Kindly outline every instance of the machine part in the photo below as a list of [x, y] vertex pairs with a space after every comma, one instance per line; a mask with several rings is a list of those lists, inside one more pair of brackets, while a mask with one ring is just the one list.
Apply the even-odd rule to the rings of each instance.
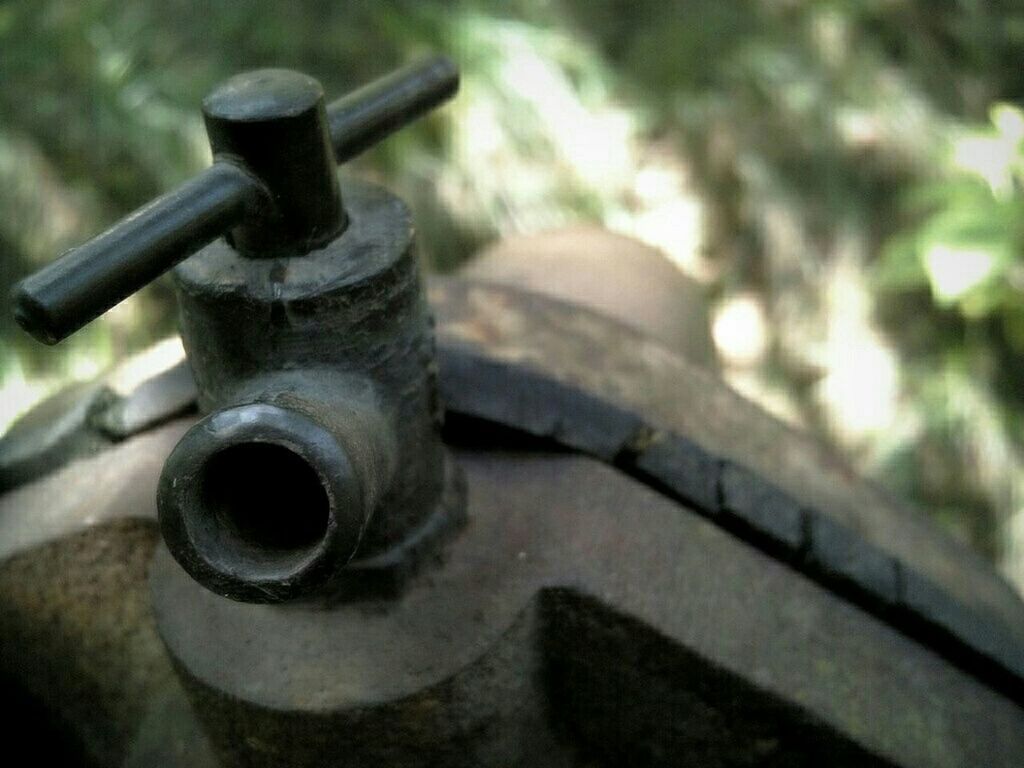
[[[361, 559], [382, 555], [427, 525], [452, 526], [428, 522], [433, 514], [449, 514], [439, 506], [444, 475], [432, 331], [418, 276], [410, 215], [402, 202], [377, 187], [353, 181], [344, 187], [349, 224], [343, 236], [301, 258], [249, 259], [224, 242], [214, 243], [176, 269], [183, 341], [198, 388], [201, 411], [212, 414], [190, 431], [167, 464], [158, 499], [165, 539], [185, 569], [217, 592], [248, 600], [281, 600], [316, 592], [358, 553]], [[301, 505], [303, 520], [277, 512], [265, 518], [253, 508], [260, 494], [256, 481], [259, 473]], [[255, 515], [266, 521], [260, 532], [239, 524]], [[291, 541], [296, 525], [308, 532], [302, 542]], [[230, 498], [215, 492], [219, 488], [236, 489]]]
[[93, 455], [115, 443], [195, 410], [197, 406], [197, 393], [192, 373], [184, 361], [180, 341], [171, 339], [156, 345], [144, 354], [127, 360], [97, 381], [71, 386], [48, 399], [14, 423], [0, 442], [0, 494], [37, 479], [70, 462]]
[[[374, 598], [330, 607], [252, 605], [221, 599], [188, 579], [165, 550], [153, 562], [149, 603], [194, 706], [185, 705], [165, 654], [152, 657], [152, 689], [126, 688], [121, 668], [88, 654], [107, 646], [101, 619], [138, 592], [120, 587], [107, 593], [56, 592], [46, 584], [97, 584], [96, 569], [124, 570], [123, 548], [96, 542], [130, 537], [121, 517], [140, 517], [156, 541], [153, 495], [161, 463], [191, 419], [152, 429], [0, 498], [0, 543], [18, 542], [0, 551], [0, 667], [71, 724], [86, 748], [104, 764], [199, 766], [312, 762], [326, 755], [342, 764], [533, 765], [877, 765], [934, 768], [1019, 765], [1024, 727], [1021, 700], [986, 676], [952, 661], [935, 632], [909, 635], [894, 614], [872, 611], [780, 549], [757, 545], [653, 478], [655, 473], [681, 488], [700, 488], [700, 455], [748, 468], [748, 480], [772, 485], [840, 530], [802, 547], [841, 569], [825, 545], [839, 540], [837, 551], [874, 547], [902, 569], [926, 574], [948, 608], [976, 607], [980, 632], [998, 615], [1021, 637], [1020, 603], [992, 571], [922, 521], [899, 508], [713, 378], [618, 324], [536, 295], [453, 280], [435, 285], [430, 294], [439, 319], [441, 385], [451, 418], [447, 435], [467, 479], [471, 525], [447, 546], [443, 564], [411, 578], [399, 602]], [[616, 459], [615, 424], [646, 425], [672, 440], [650, 442], [649, 481]], [[157, 638], [147, 610], [127, 621], [118, 658], [134, 658]], [[131, 713], [74, 705], [97, 689], [141, 699]], [[69, 637], [52, 623], [70, 615], [93, 617], [61, 648], [27, 638]], [[61, 518], [39, 528], [57, 499]]]
[[[388, 484], [395, 475], [393, 429], [378, 422], [379, 414], [355, 409], [343, 399], [339, 408], [288, 396], [288, 390], [271, 390], [266, 399], [221, 409], [208, 416], [185, 435], [166, 462], [158, 497], [162, 537], [191, 576], [215, 592], [253, 601], [277, 601], [314, 591], [351, 560]], [[273, 402], [278, 396], [290, 403], [285, 407]]]
[[366, 571], [389, 576], [358, 579], [394, 587], [438, 536], [457, 528], [463, 513], [442, 503], [459, 495], [443, 492], [446, 478], [457, 485], [457, 470], [444, 467], [432, 326], [420, 285], [409, 212], [400, 200], [371, 185], [351, 182], [343, 200], [337, 176], [335, 147], [347, 158], [450, 96], [458, 85], [457, 69], [442, 57], [394, 74], [339, 102], [328, 116], [320, 83], [301, 73], [270, 68], [230, 78], [204, 101], [203, 110], [215, 162], [205, 174], [24, 281], [18, 292], [19, 321], [38, 335], [54, 341], [219, 234], [227, 235], [176, 268], [182, 338], [206, 418], [187, 433], [167, 461], [158, 494], [161, 528], [169, 548], [184, 569], [207, 588], [241, 601], [272, 602], [315, 597], [337, 599], [342, 570], [358, 555]]
[[[279, 70], [251, 73], [225, 85], [206, 105], [207, 124], [215, 151], [225, 152], [212, 166], [184, 185], [143, 207], [96, 238], [70, 251], [20, 284], [15, 295], [15, 313], [20, 326], [47, 345], [59, 342], [232, 227], [247, 250], [280, 254], [284, 243], [294, 243], [298, 252], [322, 242], [340, 228], [344, 212], [329, 205], [337, 202], [336, 190], [322, 167], [330, 161], [344, 162], [451, 97], [458, 88], [458, 70], [442, 56], [406, 68], [333, 103], [324, 115], [320, 86], [304, 76]], [[320, 165], [313, 175], [320, 181], [315, 189], [307, 190], [299, 168], [269, 159], [277, 150], [292, 161], [310, 151], [309, 146], [294, 147], [296, 141], [312, 138], [317, 152], [301, 168]], [[271, 238], [263, 244], [253, 241], [252, 227]], [[275, 97], [263, 99], [254, 89], [268, 86]], [[326, 193], [329, 199], [310, 200], [311, 193]], [[328, 130], [331, 147], [322, 145], [323, 132]], [[267, 234], [268, 222], [280, 229]], [[317, 213], [301, 214], [304, 205]], [[291, 145], [275, 148], [277, 140]]]

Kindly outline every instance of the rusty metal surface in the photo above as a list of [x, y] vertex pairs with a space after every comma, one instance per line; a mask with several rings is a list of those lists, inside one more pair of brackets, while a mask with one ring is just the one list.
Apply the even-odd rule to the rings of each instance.
[[[103, 766], [130, 764], [140, 738], [160, 725], [159, 715], [184, 698], [154, 627], [145, 578], [158, 536], [154, 520], [122, 519], [97, 525], [0, 560], [0, 670], [45, 709], [47, 720], [65, 725], [74, 759], [70, 763]], [[160, 754], [160, 765], [204, 765], [205, 741], [186, 717], [178, 719], [150, 755]], [[17, 762], [27, 755], [53, 746], [25, 743], [25, 735], [42, 724], [21, 721], [22, 712], [8, 710], [5, 740], [9, 757]]]
[[342, 753], [356, 764], [532, 764], [530, 756], [556, 732], [602, 764], [802, 765], [1013, 766], [1024, 751], [1024, 711], [924, 648], [693, 513], [594, 460], [568, 455], [458, 452], [457, 458], [467, 473], [471, 524], [447, 551], [444, 566], [419, 577], [399, 602], [344, 605], [327, 610], [246, 605], [219, 598], [193, 584], [165, 554], [156, 556], [152, 580], [159, 631], [190, 682], [189, 691], [226, 765], [315, 765]]
[[[450, 409], [514, 426], [621, 464], [694, 504], [738, 532], [760, 525], [780, 526], [786, 514], [793, 521], [788, 532], [777, 529], [782, 556], [803, 561], [810, 546], [811, 521], [820, 515], [866, 544], [869, 560], [879, 553], [936, 588], [907, 593], [911, 613], [930, 615], [947, 633], [961, 635], [981, 653], [1001, 655], [1004, 667], [1024, 673], [1024, 602], [982, 559], [940, 532], [927, 519], [858, 478], [814, 441], [794, 432], [746, 401], [703, 370], [664, 350], [661, 346], [599, 316], [530, 294], [466, 281], [435, 282], [430, 291], [439, 319], [443, 394]], [[759, 508], [737, 509], [721, 502], [721, 472], [729, 464], [743, 468], [751, 479], [788, 501], [766, 519]], [[850, 552], [819, 550], [834, 563], [850, 562]], [[942, 614], [945, 604], [963, 608], [956, 616]], [[895, 573], [882, 590], [901, 588]], [[863, 583], [877, 582], [877, 569]]]

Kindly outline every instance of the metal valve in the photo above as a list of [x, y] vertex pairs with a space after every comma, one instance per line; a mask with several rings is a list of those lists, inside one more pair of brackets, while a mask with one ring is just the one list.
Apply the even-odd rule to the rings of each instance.
[[15, 291], [15, 316], [22, 328], [47, 345], [57, 343], [223, 234], [242, 255], [254, 258], [300, 255], [321, 247], [344, 231], [347, 221], [334, 168], [454, 95], [459, 85], [456, 65], [444, 57], [435, 57], [392, 73], [336, 101], [325, 109], [322, 88], [316, 80], [300, 73], [278, 69], [259, 70], [231, 78], [203, 101], [203, 113], [214, 156], [214, 164], [188, 182], [132, 213], [122, 221], [24, 280]]
[[259, 70], [229, 79], [203, 101], [203, 114], [215, 161], [206, 171], [25, 280], [15, 294], [17, 321], [45, 343], [56, 343], [173, 266], [182, 338], [203, 416], [184, 436], [166, 460], [157, 495], [158, 516], [166, 548], [194, 580], [221, 595], [244, 601], [274, 602], [340, 594], [378, 584], [393, 588], [426, 552], [459, 527], [464, 512], [441, 440], [432, 326], [419, 278], [410, 213], [398, 197], [356, 178], [339, 183], [336, 166], [455, 94], [458, 84], [457, 68], [440, 56], [395, 72], [325, 107], [321, 84], [304, 74], [282, 69]]

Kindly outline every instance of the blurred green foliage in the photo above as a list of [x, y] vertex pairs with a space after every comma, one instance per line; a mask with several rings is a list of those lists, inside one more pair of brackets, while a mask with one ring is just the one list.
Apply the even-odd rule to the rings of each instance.
[[1011, 348], [1024, 351], [1024, 304], [1020, 300], [1024, 268], [1020, 257], [1024, 247], [1024, 112], [1010, 104], [997, 104], [991, 111], [990, 125], [962, 130], [950, 137], [942, 175], [911, 187], [902, 204], [912, 224], [891, 239], [879, 262], [878, 275], [881, 287], [900, 292], [928, 287], [938, 307], [954, 309], [966, 323], [998, 321]]
[[[371, 151], [352, 170], [394, 186], [415, 208], [425, 258], [435, 269], [452, 269], [494, 236], [584, 219], [643, 234], [653, 205], [635, 182], [651, 167], [700, 199], [703, 231], [693, 259], [713, 298], [749, 290], [758, 296], [772, 325], [770, 347], [756, 374], [785, 393], [799, 420], [845, 448], [864, 470], [926, 505], [989, 553], [1024, 561], [1023, 393], [1017, 380], [1024, 348], [1022, 240], [1024, 101], [1024, 8], [1015, 0], [407, 0], [389, 3], [255, 0], [219, 3], [176, 0], [10, 0], [0, 5], [0, 279], [7, 288], [26, 273], [209, 162], [197, 104], [218, 81], [240, 70], [269, 65], [299, 68], [320, 78], [329, 94], [339, 94], [424, 52], [443, 50], [458, 60], [465, 76], [458, 103]], [[814, 393], [831, 366], [818, 351], [836, 307], [825, 302], [844, 258], [871, 289], [869, 313], [860, 321], [893, 348], [899, 365], [898, 417], [890, 429], [855, 439], [832, 425], [835, 407]], [[54, 350], [38, 349], [11, 326], [6, 290], [0, 300], [0, 374], [8, 417], [63, 380], [88, 376], [174, 327], [173, 300], [164, 280]], [[662, 241], [673, 244], [672, 207]]]

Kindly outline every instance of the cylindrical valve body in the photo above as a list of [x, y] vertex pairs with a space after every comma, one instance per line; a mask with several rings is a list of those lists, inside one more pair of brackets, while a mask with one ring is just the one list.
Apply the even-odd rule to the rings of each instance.
[[432, 327], [419, 279], [408, 209], [398, 198], [373, 185], [353, 181], [344, 186], [349, 225], [342, 236], [303, 257], [248, 259], [224, 242], [215, 242], [176, 269], [182, 335], [200, 393], [201, 409], [214, 412], [190, 431], [165, 466], [158, 499], [161, 523], [171, 553], [198, 580], [222, 594], [252, 601], [277, 601], [312, 592], [357, 553], [360, 559], [385, 552], [416, 533], [436, 508], [443, 485], [443, 452], [439, 434], [440, 409], [436, 389]]

